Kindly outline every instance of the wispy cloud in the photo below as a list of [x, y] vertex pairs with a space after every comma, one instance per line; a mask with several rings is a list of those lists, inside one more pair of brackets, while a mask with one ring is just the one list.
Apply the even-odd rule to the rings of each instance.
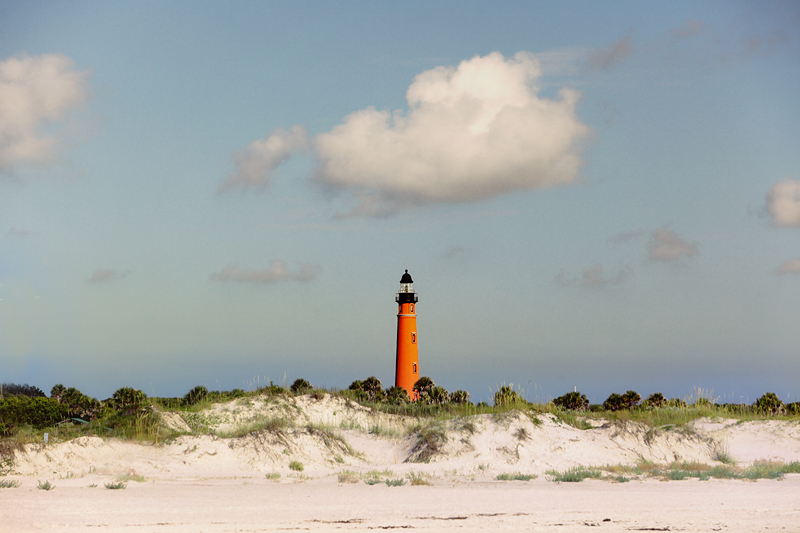
[[61, 140], [58, 133], [53, 133], [54, 127], [71, 112], [82, 107], [89, 98], [89, 73], [75, 70], [71, 58], [58, 54], [35, 56], [18, 56], [0, 62], [0, 174], [13, 175], [20, 165], [49, 163], [58, 157], [61, 147]]
[[775, 226], [790, 227], [800, 227], [800, 180], [794, 180], [787, 178], [774, 185], [766, 195], [766, 206]]
[[96, 270], [87, 282], [95, 284], [109, 283], [126, 277], [127, 273], [121, 273], [115, 270], [109, 269], [104, 269], [100, 270]]
[[638, 231], [624, 232], [613, 236], [608, 239], [609, 244], [622, 244], [630, 241], [639, 239], [645, 236], [647, 234], [643, 231], [639, 230]]
[[602, 265], [598, 263], [583, 269], [580, 274], [570, 274], [563, 270], [553, 279], [556, 284], [563, 287], [573, 287], [596, 288], [604, 287], [610, 285], [617, 285], [623, 283], [629, 279], [631, 272], [629, 268], [622, 268], [612, 273], [606, 273]]
[[7, 233], [8, 236], [19, 237], [26, 237], [34, 235], [35, 233], [25, 228], [21, 228], [11, 227]]
[[800, 275], [800, 258], [796, 258], [787, 261], [778, 269], [777, 274], [782, 275], [791, 274]]
[[608, 46], [597, 50], [589, 55], [587, 67], [590, 69], [606, 70], [620, 63], [628, 57], [633, 51], [633, 41], [630, 30], [626, 35]]
[[241, 268], [235, 264], [230, 265], [224, 268], [220, 271], [212, 274], [211, 278], [216, 281], [225, 282], [230, 281], [248, 283], [275, 283], [285, 281], [293, 281], [306, 282], [314, 280], [317, 272], [320, 268], [310, 265], [300, 265], [299, 270], [295, 272], [290, 271], [284, 261], [276, 260], [271, 263], [270, 267], [258, 270], [253, 269]]
[[469, 250], [460, 245], [450, 246], [445, 252], [443, 256], [447, 259], [453, 259], [462, 257], [469, 253]]
[[233, 157], [236, 169], [222, 184], [219, 188], [219, 193], [238, 187], [245, 188], [263, 188], [268, 185], [275, 170], [283, 163], [289, 160], [294, 152], [305, 149], [307, 144], [305, 127], [294, 125], [289, 132], [281, 128], [275, 130], [262, 140], [255, 140], [245, 148], [236, 152]]
[[680, 238], [675, 232], [664, 227], [655, 230], [651, 238], [648, 254], [649, 259], [662, 262], [675, 262], [687, 257], [693, 256], [699, 253], [698, 247], [696, 243], [690, 243]]
[[671, 34], [674, 40], [684, 40], [689, 39], [707, 30], [707, 25], [699, 19], [686, 19], [680, 27], [674, 28], [671, 30]]
[[[576, 115], [579, 93], [562, 87], [557, 99], [540, 97], [534, 83], [541, 75], [540, 63], [532, 53], [520, 52], [510, 59], [497, 52], [464, 61], [457, 66], [442, 66], [420, 73], [407, 89], [408, 111], [379, 111], [372, 106], [353, 113], [330, 131], [316, 136], [310, 143], [316, 162], [314, 181], [326, 190], [345, 193], [355, 206], [344, 216], [384, 216], [425, 204], [479, 201], [509, 192], [570, 184], [577, 180], [583, 163], [581, 152], [590, 130]], [[256, 171], [238, 171], [222, 185], [222, 190], [244, 183], [261, 184], [277, 162], [284, 161], [289, 147], [300, 145], [299, 141], [279, 144], [280, 149], [268, 151], [267, 163], [254, 164]], [[249, 162], [250, 155], [241, 158]]]

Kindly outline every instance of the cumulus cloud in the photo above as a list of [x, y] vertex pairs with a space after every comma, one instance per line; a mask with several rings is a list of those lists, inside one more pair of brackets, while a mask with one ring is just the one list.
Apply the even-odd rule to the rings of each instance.
[[675, 262], [680, 260], [685, 257], [693, 256], [699, 253], [697, 245], [683, 240], [673, 231], [666, 228], [659, 228], [654, 231], [651, 239], [648, 254], [649, 259], [656, 261], [667, 262]]
[[800, 275], [800, 258], [796, 258], [787, 261], [778, 269], [777, 273], [780, 275], [791, 274]]
[[[391, 112], [370, 107], [351, 114], [330, 131], [319, 135], [309, 142], [317, 163], [314, 173], [314, 181], [327, 190], [347, 193], [355, 205], [345, 216], [383, 216], [405, 209], [427, 204], [449, 202], [474, 202], [510, 192], [569, 184], [577, 180], [583, 162], [581, 157], [582, 143], [591, 130], [578, 119], [575, 111], [580, 95], [575, 91], [563, 87], [555, 99], [540, 97], [535, 83], [541, 75], [540, 63], [532, 53], [520, 52], [510, 59], [497, 52], [463, 61], [457, 66], [441, 66], [416, 75], [407, 92], [408, 110]], [[237, 186], [260, 186], [267, 183], [271, 171], [302, 145], [300, 133], [275, 132], [262, 141], [256, 141], [237, 155], [237, 171], [222, 184], [222, 191]]]
[[21, 165], [46, 163], [56, 159], [60, 150], [60, 139], [58, 133], [52, 133], [53, 126], [66, 117], [69, 112], [81, 108], [89, 98], [89, 74], [75, 70], [73, 61], [64, 55], [52, 54], [37, 56], [19, 56], [0, 62], [0, 173], [11, 174]]
[[281, 128], [274, 130], [263, 140], [255, 140], [245, 148], [238, 151], [233, 155], [236, 169], [220, 186], [219, 191], [223, 192], [238, 187], [245, 188], [263, 188], [268, 185], [275, 170], [283, 163], [290, 159], [294, 152], [305, 149], [307, 144], [305, 128], [295, 125], [288, 131]]
[[602, 265], [598, 263], [585, 268], [580, 274], [576, 275], [562, 271], [554, 278], [554, 282], [558, 285], [564, 287], [571, 287], [598, 288], [610, 285], [615, 285], [623, 283], [629, 278], [631, 273], [629, 269], [625, 268], [621, 269], [614, 273], [606, 273]]
[[270, 267], [259, 270], [240, 268], [235, 264], [227, 266], [220, 271], [213, 273], [211, 277], [213, 280], [223, 282], [230, 281], [250, 283], [275, 283], [283, 281], [294, 281], [307, 282], [315, 279], [318, 268], [310, 265], [300, 265], [298, 272], [291, 272], [284, 261], [276, 260], [271, 263]]
[[125, 277], [127, 273], [119, 273], [118, 271], [109, 269], [96, 270], [88, 281], [95, 284], [107, 283], [121, 279]]
[[606, 70], [621, 62], [629, 56], [633, 50], [633, 42], [630, 33], [608, 46], [596, 51], [589, 56], [588, 63], [588, 68], [593, 69]]
[[800, 180], [792, 180], [788, 178], [774, 185], [766, 195], [767, 209], [773, 220], [773, 224], [777, 226], [790, 227], [800, 227]]

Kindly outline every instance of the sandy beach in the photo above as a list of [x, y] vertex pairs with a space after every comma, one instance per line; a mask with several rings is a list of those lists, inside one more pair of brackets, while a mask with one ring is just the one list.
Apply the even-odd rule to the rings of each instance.
[[[592, 429], [577, 429], [546, 413], [533, 417], [515, 412], [502, 416], [480, 415], [438, 423], [444, 437], [435, 451], [420, 445], [419, 435], [407, 431], [420, 420], [386, 415], [330, 395], [321, 400], [306, 398], [236, 400], [190, 415], [166, 412], [163, 422], [188, 432], [165, 443], [148, 445], [86, 436], [65, 442], [27, 445], [3, 479], [20, 485], [0, 490], [0, 528], [4, 531], [204, 531], [213, 532], [295, 530], [321, 531], [374, 529], [580, 531], [595, 527], [608, 531], [800, 531], [800, 474], [787, 474], [780, 479], [698, 479], [668, 480], [631, 471], [637, 465], [699, 464], [717, 466], [725, 464], [743, 468], [758, 461], [785, 463], [800, 460], [800, 424], [793, 421], [696, 420], [688, 427], [650, 431], [639, 424], [592, 421]], [[291, 413], [292, 424], [279, 432], [258, 431], [230, 437], [219, 436], [279, 413]], [[602, 479], [587, 479], [579, 483], [555, 482], [549, 473], [579, 466], [604, 467]], [[527, 481], [498, 481], [504, 472], [537, 476]], [[188, 434], [200, 423], [213, 435]], [[125, 490], [108, 490], [106, 484], [125, 481]], [[38, 483], [48, 480], [55, 488], [40, 491]], [[613, 480], [627, 466], [624, 483]], [[385, 481], [402, 480], [403, 486], [389, 486]]]

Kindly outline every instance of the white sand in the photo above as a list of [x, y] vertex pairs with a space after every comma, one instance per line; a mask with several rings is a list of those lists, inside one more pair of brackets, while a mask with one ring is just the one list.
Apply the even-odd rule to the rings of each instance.
[[[17, 456], [12, 473], [0, 479], [21, 481], [21, 487], [0, 489], [0, 531], [183, 531], [360, 530], [401, 528], [474, 531], [487, 528], [529, 531], [579, 531], [595, 526], [606, 531], [666, 530], [705, 531], [800, 531], [800, 474], [787, 474], [783, 480], [688, 480], [668, 482], [650, 479], [619, 483], [596, 480], [559, 484], [547, 480], [547, 469], [564, 470], [574, 466], [633, 465], [642, 459], [662, 464], [677, 460], [717, 465], [718, 453], [723, 452], [743, 466], [762, 459], [790, 462], [800, 460], [800, 423], [769, 421], [740, 423], [730, 420], [699, 420], [688, 430], [664, 428], [654, 433], [634, 424], [600, 426], [582, 431], [540, 414], [538, 423], [519, 413], [503, 417], [480, 416], [446, 423], [447, 443], [425, 463], [411, 462], [420, 452], [405, 430], [420, 421], [383, 415], [330, 396], [320, 401], [306, 397], [279, 402], [257, 399], [221, 404], [188, 420], [222, 433], [270, 415], [291, 416], [294, 426], [280, 434], [258, 433], [236, 438], [183, 436], [155, 447], [85, 436], [66, 443], [30, 445]], [[364, 476], [369, 471], [391, 471], [383, 478], [425, 477], [432, 485], [391, 487], [384, 484], [339, 483], [339, 474], [346, 470]], [[125, 474], [145, 476], [143, 482], [129, 481], [125, 490], [107, 490], [104, 485]], [[539, 475], [531, 481], [496, 481], [497, 474], [511, 472]], [[290, 461], [300, 461], [306, 467], [301, 474], [288, 469]], [[180, 417], [172, 414], [167, 422], [176, 427], [188, 428]], [[57, 487], [50, 491], [38, 490], [37, 482], [48, 480]], [[277, 481], [267, 479], [266, 474], [281, 473]]]

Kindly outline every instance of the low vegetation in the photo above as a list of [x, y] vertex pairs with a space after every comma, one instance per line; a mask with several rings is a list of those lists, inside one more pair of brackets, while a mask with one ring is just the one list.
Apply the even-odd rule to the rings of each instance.
[[[240, 438], [247, 435], [268, 433], [282, 439], [289, 431], [306, 433], [322, 440], [335, 454], [336, 462], [344, 463], [342, 456], [356, 454], [342, 436], [341, 428], [297, 423], [289, 405], [228, 431], [218, 431], [207, 410], [216, 403], [237, 399], [241, 402], [271, 401], [303, 395], [319, 401], [330, 395], [385, 413], [419, 420], [408, 431], [415, 439], [412, 454], [415, 461], [426, 462], [442, 450], [447, 441], [446, 427], [451, 427], [468, 439], [475, 431], [475, 415], [488, 414], [502, 418], [513, 412], [524, 413], [533, 423], [541, 423], [539, 415], [550, 414], [560, 421], [580, 429], [592, 428], [592, 418], [614, 423], [633, 421], [651, 427], [654, 434], [666, 428], [681, 428], [693, 420], [703, 417], [735, 418], [741, 420], [772, 419], [800, 419], [800, 403], [784, 403], [773, 393], [766, 393], [751, 404], [720, 404], [710, 395], [697, 390], [691, 398], [669, 399], [657, 391], [644, 399], [634, 390], [611, 394], [602, 404], [590, 405], [586, 396], [575, 389], [547, 403], [532, 403], [524, 399], [523, 390], [511, 384], [498, 385], [493, 395], [493, 404], [471, 402], [465, 390], [449, 392], [428, 377], [423, 377], [413, 386], [420, 399], [412, 402], [405, 390], [398, 387], [385, 388], [378, 378], [371, 376], [363, 380], [356, 380], [345, 390], [315, 388], [305, 379], [297, 379], [289, 386], [270, 383], [251, 390], [211, 391], [200, 384], [179, 398], [151, 398], [139, 390], [128, 387], [119, 388], [110, 398], [101, 401], [86, 395], [77, 389], [58, 384], [51, 389], [49, 397], [35, 386], [3, 383], [0, 396], [0, 477], [12, 469], [15, 454], [26, 444], [42, 443], [46, 432], [50, 443], [62, 442], [81, 436], [109, 437], [155, 444], [174, 438], [180, 434], [163, 423], [161, 412], [179, 413], [193, 434], [210, 434], [224, 438]], [[715, 458], [728, 468], [717, 475], [751, 475], [736, 469], [731, 457], [720, 451]], [[385, 437], [400, 438], [402, 430], [375, 424], [363, 430]], [[566, 481], [586, 473], [579, 471], [547, 474], [552, 478]], [[521, 444], [530, 438], [529, 429], [519, 428], [513, 434]], [[689, 470], [675, 468], [675, 473], [659, 475], [681, 477]], [[289, 467], [299, 473], [303, 464], [294, 460]], [[631, 474], [622, 472], [617, 475], [625, 478]]]
[[528, 474], [524, 474], [520, 472], [514, 473], [502, 473], [496, 476], [496, 479], [502, 481], [528, 481], [537, 478], [537, 475]]

